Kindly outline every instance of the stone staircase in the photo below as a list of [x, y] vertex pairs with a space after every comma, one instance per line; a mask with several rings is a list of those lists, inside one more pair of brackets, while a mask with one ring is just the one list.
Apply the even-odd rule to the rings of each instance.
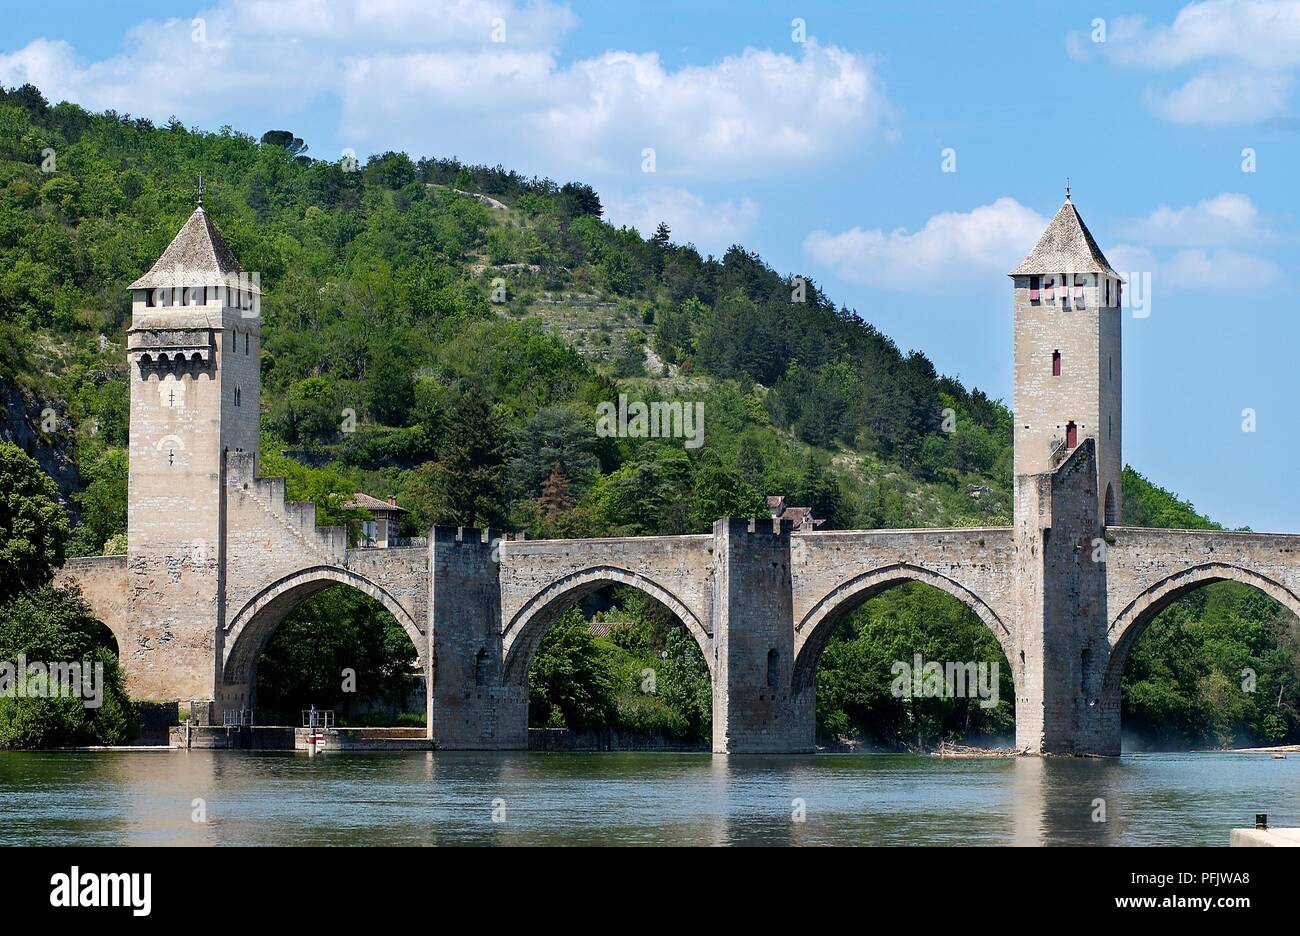
[[316, 504], [309, 502], [291, 501], [287, 499], [285, 478], [261, 477], [256, 474], [256, 455], [243, 452], [228, 452], [226, 484], [238, 487], [254, 502], [259, 505], [272, 521], [288, 531], [301, 544], [304, 549], [330, 563], [342, 564], [347, 551], [347, 532], [343, 526], [317, 526], [316, 521]]

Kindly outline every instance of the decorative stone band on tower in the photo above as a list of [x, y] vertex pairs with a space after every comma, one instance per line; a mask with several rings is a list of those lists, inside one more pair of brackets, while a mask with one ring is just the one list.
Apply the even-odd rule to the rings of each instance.
[[1300, 615], [1300, 536], [1136, 529], [1115, 526], [1122, 501], [1120, 282], [1068, 198], [1032, 252], [1012, 274], [1015, 329], [1015, 519], [1012, 528], [836, 531], [797, 530], [779, 520], [720, 519], [710, 533], [686, 536], [523, 542], [490, 530], [434, 528], [423, 548], [349, 549], [344, 529], [316, 527], [314, 506], [287, 502], [283, 480], [258, 476], [260, 299], [203, 208], [197, 209], [151, 271], [132, 285], [130, 464], [127, 555], [69, 560], [59, 578], [76, 584], [116, 638], [130, 693], [140, 699], [207, 701], [214, 710], [256, 708], [256, 667], [260, 651], [288, 612], [316, 592], [340, 584], [379, 600], [410, 636], [427, 676], [429, 734], [445, 749], [524, 749], [527, 745], [527, 665], [556, 617], [594, 589], [616, 583], [640, 589], [673, 611], [700, 646], [713, 678], [713, 751], [720, 753], [806, 753], [815, 749], [816, 664], [834, 628], [870, 597], [903, 582], [924, 582], [962, 600], [994, 634], [1011, 667], [1016, 696], [1017, 746], [1026, 753], [1119, 754], [1119, 681], [1133, 640], [1168, 603], [1205, 582], [1232, 580], [1254, 585]]

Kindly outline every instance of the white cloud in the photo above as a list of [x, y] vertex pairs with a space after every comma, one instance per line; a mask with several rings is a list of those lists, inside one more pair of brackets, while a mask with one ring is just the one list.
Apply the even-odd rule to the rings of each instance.
[[[577, 23], [567, 6], [509, 0], [299, 0], [270, 4], [253, 0], [222, 0], [200, 13], [204, 42], [193, 41], [196, 29], [190, 18], [144, 22], [129, 31], [121, 55], [84, 63], [67, 43], [40, 39], [0, 58], [0, 84], [33, 82], [53, 99], [69, 99], [95, 110], [111, 108], [161, 120], [174, 113], [187, 123], [249, 122], [294, 114], [319, 99], [337, 100], [340, 137], [356, 151], [398, 148], [483, 161], [504, 161], [552, 172], [640, 173], [643, 148], [654, 148], [658, 176], [676, 178], [752, 175], [835, 159], [855, 144], [884, 137], [891, 108], [872, 62], [862, 55], [809, 40], [791, 54], [750, 48], [709, 64], [670, 69], [654, 52], [612, 51], [567, 63], [561, 60], [561, 42]], [[505, 28], [505, 42], [492, 41], [498, 27]]]
[[1152, 289], [1174, 292], [1193, 290], [1257, 290], [1274, 284], [1281, 274], [1278, 268], [1268, 260], [1228, 248], [1211, 249], [1202, 247], [1181, 249], [1162, 259], [1146, 247], [1125, 244], [1110, 248], [1105, 252], [1113, 267], [1122, 274], [1131, 277], [1136, 274], [1151, 273]]
[[1179, 11], [1171, 24], [1148, 27], [1144, 18], [1135, 17], [1119, 18], [1109, 31], [1103, 50], [1126, 63], [1156, 69], [1170, 69], [1208, 60], [1227, 59], [1261, 69], [1300, 67], [1300, 3], [1295, 0], [1206, 0], [1188, 4]]
[[[344, 127], [363, 138], [371, 137], [381, 125], [416, 147], [421, 126], [450, 111], [493, 109], [484, 119], [495, 141], [518, 143], [550, 164], [563, 163], [579, 170], [623, 174], [641, 172], [646, 148], [654, 150], [655, 174], [675, 178], [748, 176], [833, 158], [848, 145], [880, 130], [890, 108], [870, 62], [857, 54], [808, 42], [798, 56], [753, 49], [708, 65], [667, 70], [657, 54], [612, 51], [562, 67], [547, 51], [518, 52], [490, 49], [466, 53], [415, 53], [374, 57], [351, 64], [344, 83]], [[481, 131], [466, 140], [482, 146]], [[441, 126], [439, 133], [456, 135], [456, 128]]]
[[1268, 232], [1260, 226], [1258, 209], [1247, 195], [1236, 193], [1224, 193], [1192, 205], [1176, 208], [1162, 205], [1143, 218], [1122, 227], [1125, 236], [1149, 243], [1200, 246], [1215, 244], [1236, 243], [1266, 237]]
[[1228, 125], [1254, 123], [1285, 112], [1292, 85], [1292, 79], [1284, 74], [1267, 74], [1221, 68], [1197, 74], [1180, 87], [1167, 92], [1148, 87], [1144, 93], [1144, 101], [1152, 111], [1169, 122], [1183, 124]]
[[851, 228], [837, 235], [815, 230], [804, 241], [804, 251], [810, 258], [848, 280], [891, 289], [930, 293], [956, 293], [968, 288], [970, 281], [1009, 272], [1032, 249], [1048, 220], [1010, 197], [1003, 197], [965, 213], [948, 211], [931, 217], [920, 231]]
[[1283, 114], [1288, 106], [1295, 71], [1300, 70], [1300, 0], [1206, 0], [1185, 5], [1170, 24], [1150, 25], [1144, 17], [1119, 17], [1108, 24], [1105, 42], [1094, 42], [1088, 31], [1068, 34], [1066, 44], [1071, 57], [1081, 60], [1095, 56], [1123, 66], [1158, 71], [1199, 68], [1173, 91], [1147, 87], [1142, 95], [1150, 110], [1174, 123], [1216, 125], [1255, 122]]
[[743, 237], [759, 219], [759, 208], [750, 198], [742, 198], [737, 201], [710, 202], [686, 190], [675, 189], [653, 189], [630, 195], [615, 193], [602, 194], [606, 218], [614, 225], [635, 227], [644, 237], [652, 235], [660, 221], [669, 225], [675, 243], [692, 243], [703, 252], [719, 255]]
[[1272, 263], [1264, 259], [1227, 249], [1210, 251], [1198, 248], [1179, 251], [1159, 268], [1161, 278], [1183, 288], [1240, 289], [1257, 289], [1270, 285], [1276, 281], [1279, 271]]
[[[1224, 193], [1178, 209], [1163, 204], [1141, 219], [1121, 226], [1122, 234], [1139, 243], [1126, 243], [1110, 248], [1106, 256], [1120, 272], [1149, 272], [1156, 287], [1173, 291], [1196, 289], [1257, 289], [1274, 283], [1281, 273], [1271, 261], [1242, 251], [1242, 245], [1268, 240], [1272, 234], [1260, 224], [1259, 211], [1248, 196], [1238, 193]], [[1152, 247], [1178, 248], [1171, 253], [1156, 253]]]

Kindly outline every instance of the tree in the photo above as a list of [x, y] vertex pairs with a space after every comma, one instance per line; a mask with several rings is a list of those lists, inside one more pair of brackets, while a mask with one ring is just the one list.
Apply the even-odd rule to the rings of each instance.
[[714, 520], [725, 517], [757, 517], [767, 514], [765, 499], [737, 472], [721, 464], [713, 463], [702, 467], [696, 472], [694, 480], [694, 498], [691, 513], [693, 532], [711, 531]]
[[[111, 633], [93, 617], [77, 593], [44, 585], [18, 594], [0, 605], [0, 660], [15, 661], [21, 656], [29, 662], [79, 663], [83, 668], [83, 686], [88, 666], [94, 685], [94, 667], [102, 666], [103, 677], [99, 699], [89, 700], [73, 696], [58, 697], [25, 695], [0, 696], [0, 748], [12, 747], [31, 748], [78, 744], [121, 744], [135, 734], [136, 722], [134, 710], [124, 688], [123, 676], [115, 654], [110, 650]], [[99, 705], [87, 705], [86, 701], [97, 701]]]
[[339, 432], [344, 420], [344, 414], [337, 383], [325, 377], [308, 377], [291, 385], [285, 395], [285, 401], [279, 417], [279, 422], [284, 438], [291, 443], [323, 442], [331, 439]]
[[[381, 705], [399, 714], [413, 686], [418, 653], [408, 634], [377, 601], [353, 589], [337, 586], [309, 599], [293, 611], [278, 628], [261, 655], [258, 663], [257, 708], [290, 721], [274, 723], [297, 723], [298, 713], [312, 705], [335, 709], [346, 718], [360, 704]], [[341, 673], [351, 669], [355, 682], [351, 691], [344, 691]]]
[[291, 131], [283, 130], [273, 130], [265, 132], [259, 141], [263, 144], [280, 147], [286, 150], [295, 160], [305, 163], [310, 162], [309, 158], [304, 155], [309, 148], [302, 138], [296, 137]]
[[92, 467], [90, 474], [91, 480], [85, 490], [77, 496], [82, 508], [81, 521], [74, 531], [69, 544], [69, 551], [79, 555], [99, 555], [108, 540], [116, 535], [125, 533], [127, 520], [128, 476], [128, 461], [126, 449], [107, 449]]
[[364, 385], [368, 409], [373, 418], [384, 425], [401, 426], [409, 424], [415, 404], [415, 383], [410, 360], [397, 341], [390, 340], [376, 342], [366, 374]]
[[541, 507], [549, 519], [553, 519], [560, 513], [572, 507], [573, 503], [570, 493], [570, 483], [556, 464], [542, 486], [542, 493], [538, 500]]
[[0, 602], [23, 590], [41, 586], [50, 579], [53, 568], [62, 564], [69, 531], [67, 516], [58, 501], [58, 492], [53, 480], [44, 473], [36, 462], [12, 443], [0, 443]]
[[522, 427], [511, 433], [513, 454], [507, 467], [511, 490], [519, 497], [535, 498], [552, 469], [559, 468], [575, 494], [583, 494], [599, 471], [599, 461], [596, 455], [596, 440], [591, 417], [584, 419], [573, 406], [543, 407]]
[[535, 727], [555, 726], [557, 721], [574, 731], [605, 727], [614, 721], [617, 709], [614, 684], [607, 663], [580, 610], [572, 608], [562, 614], [545, 635], [529, 669], [529, 724]]
[[471, 385], [456, 400], [448, 417], [443, 455], [435, 462], [418, 470], [418, 481], [409, 491], [416, 501], [418, 518], [434, 523], [474, 526], [500, 523], [505, 515], [504, 469], [509, 450], [503, 419], [493, 408], [481, 391]]

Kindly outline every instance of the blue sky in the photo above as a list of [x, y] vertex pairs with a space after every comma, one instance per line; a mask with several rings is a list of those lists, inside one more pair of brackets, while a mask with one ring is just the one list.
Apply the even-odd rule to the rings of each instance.
[[[1300, 0], [1210, 0], [1206, 2], [837, 4], [444, 2], [440, 0], [217, 0], [205, 4], [52, 0], [27, 5], [7, 1], [0, 45], [0, 84], [31, 80], [55, 98], [213, 129], [293, 129], [320, 159], [402, 148], [416, 155], [448, 155], [596, 185], [611, 220], [647, 229], [666, 219], [677, 238], [718, 254], [734, 241], [759, 252], [780, 271], [807, 274], [907, 348], [923, 349], [943, 371], [1009, 401], [1011, 336], [1008, 272], [1028, 250], [1071, 179], [1075, 203], [1118, 271], [1151, 274], [1150, 315], [1125, 319], [1125, 460], [1225, 524], [1300, 532], [1300, 498], [1289, 485], [1300, 456], [1300, 321], [1290, 285], [1300, 280], [1296, 167], [1300, 165]], [[1255, 411], [1255, 432], [1241, 431], [1246, 408]]]

